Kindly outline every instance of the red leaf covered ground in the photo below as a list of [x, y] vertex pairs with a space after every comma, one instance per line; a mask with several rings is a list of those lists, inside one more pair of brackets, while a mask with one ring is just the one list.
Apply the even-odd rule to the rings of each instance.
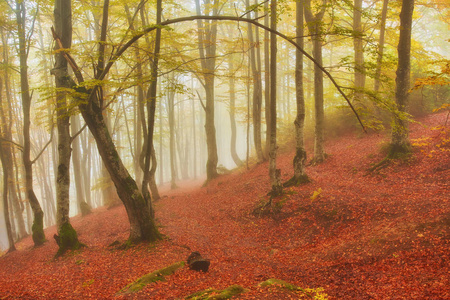
[[[33, 248], [30, 237], [17, 244], [19, 250], [0, 257], [0, 299], [180, 299], [196, 291], [211, 287], [222, 289], [236, 283], [250, 290], [238, 299], [303, 299], [302, 293], [273, 288], [259, 288], [256, 284], [269, 278], [279, 278], [304, 288], [323, 288], [331, 299], [450, 299], [450, 207], [449, 202], [450, 148], [448, 127], [439, 130], [433, 127], [446, 124], [447, 113], [439, 113], [418, 120], [423, 124], [411, 124], [411, 137], [416, 144], [413, 156], [407, 160], [395, 162], [375, 173], [369, 174], [366, 169], [383, 158], [379, 148], [387, 137], [381, 133], [359, 136], [351, 134], [327, 142], [326, 149], [329, 157], [324, 164], [306, 168], [313, 182], [302, 186], [289, 189], [285, 195], [274, 202], [280, 212], [274, 215], [259, 218], [250, 214], [260, 201], [265, 200], [268, 186], [267, 164], [255, 166], [249, 171], [242, 170], [219, 178], [205, 188], [201, 188], [199, 182], [184, 183], [184, 187], [174, 191], [162, 192], [167, 196], [156, 204], [158, 222], [167, 238], [155, 245], [143, 244], [127, 250], [117, 250], [107, 246], [117, 240], [125, 241], [129, 232], [125, 210], [121, 207], [108, 210], [101, 208], [85, 218], [77, 217], [71, 219], [81, 241], [89, 247], [54, 260], [57, 247], [53, 239], [38, 249]], [[169, 277], [167, 281], [149, 285], [136, 294], [114, 296], [120, 289], [145, 274], [185, 259], [193, 251], [198, 251], [212, 260], [208, 273], [198, 273], [185, 267]], [[292, 155], [280, 155], [278, 162], [286, 181], [290, 176]], [[55, 232], [54, 227], [45, 231], [49, 240]], [[311, 200], [313, 193], [320, 190], [320, 194]]]

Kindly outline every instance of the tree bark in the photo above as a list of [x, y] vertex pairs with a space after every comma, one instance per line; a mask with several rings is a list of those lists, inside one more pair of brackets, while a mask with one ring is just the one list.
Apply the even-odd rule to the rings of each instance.
[[363, 39], [363, 32], [361, 18], [362, 20], [362, 0], [354, 0], [353, 19], [353, 42], [354, 46], [355, 66], [354, 75], [355, 95], [354, 100], [360, 104], [363, 99], [363, 91], [365, 84], [365, 69], [364, 62]]
[[410, 151], [408, 123], [402, 115], [406, 112], [406, 108], [408, 103], [408, 93], [410, 88], [411, 48], [412, 17], [414, 9], [414, 0], [403, 0], [400, 16], [400, 32], [399, 41], [397, 49], [398, 55], [398, 64], [396, 74], [396, 88], [395, 93], [396, 109], [399, 111], [394, 114], [392, 124], [391, 145], [390, 156], [395, 156], [400, 153], [406, 153]]
[[380, 29], [380, 33], [378, 46], [377, 59], [375, 76], [374, 85], [374, 89], [376, 93], [379, 90], [380, 86], [381, 69], [383, 58], [384, 50], [385, 36], [386, 24], [387, 12], [389, 0], [383, 0], [383, 4], [381, 18]]
[[235, 103], [236, 99], [235, 92], [235, 79], [233, 75], [234, 70], [233, 61], [233, 55], [229, 55], [229, 65], [230, 75], [229, 79], [230, 93], [230, 105], [229, 112], [231, 131], [231, 137], [230, 150], [232, 158], [234, 162], [238, 167], [243, 165], [242, 161], [239, 157], [236, 150], [236, 141], [237, 137], [236, 124], [236, 119], [235, 115], [236, 111]]
[[[207, 181], [216, 178], [218, 174], [217, 170], [218, 158], [216, 136], [216, 131], [214, 122], [215, 118], [214, 91], [215, 77], [214, 72], [215, 66], [216, 44], [217, 24], [213, 21], [207, 21], [197, 20], [198, 28], [198, 38], [199, 52], [204, 80], [205, 96], [205, 128], [208, 158], [206, 165]], [[212, 16], [218, 16], [218, 0], [213, 0], [214, 2], [212, 6]], [[211, 5], [210, 0], [205, 0], [205, 16], [210, 14]], [[201, 10], [199, 0], [195, 0], [197, 15], [201, 15]]]
[[[3, 176], [3, 191], [2, 196], [4, 217], [5, 221], [7, 235], [9, 247], [8, 252], [11, 252], [16, 250], [14, 242], [11, 224], [9, 208], [8, 201], [8, 193], [10, 190], [10, 179], [9, 177], [13, 170], [8, 170], [6, 152], [11, 150], [8, 144], [9, 140], [7, 136], [7, 132], [6, 119], [4, 114], [2, 97], [3, 81], [0, 76], [0, 106], [1, 120], [3, 125], [0, 129], [0, 137], [3, 139], [0, 142], [0, 159], [2, 164]], [[12, 159], [11, 164], [12, 166]]]
[[[176, 182], [177, 178], [176, 156], [175, 141], [175, 124], [174, 105], [175, 91], [169, 88], [168, 95], [168, 110], [169, 132], [169, 143], [170, 157], [171, 179], [171, 188], [173, 189], [177, 188]], [[173, 79], [173, 73], [172, 75], [172, 81]]]
[[[289, 181], [285, 183], [285, 186], [291, 186], [309, 182], [309, 178], [305, 170], [305, 166], [307, 158], [306, 151], [304, 145], [304, 132], [305, 110], [304, 85], [303, 84], [303, 55], [297, 48], [296, 53], [296, 65], [295, 72], [296, 94], [297, 115], [294, 124], [295, 128], [296, 152], [293, 162], [294, 176]], [[304, 36], [303, 0], [301, 0], [296, 2], [296, 41], [299, 46], [303, 48], [304, 46], [304, 41], [303, 34]]]
[[[70, 62], [79, 84], [71, 83], [80, 98], [78, 104], [79, 109], [86, 123], [96, 142], [97, 148], [104, 164], [116, 188], [118, 194], [126, 209], [130, 225], [130, 229], [129, 242], [155, 241], [161, 238], [153, 218], [149, 207], [138, 187], [135, 180], [131, 177], [128, 171], [125, 167], [118, 153], [108, 129], [107, 124], [104, 118], [102, 100], [99, 98], [98, 87], [91, 90], [88, 90], [81, 85], [84, 81], [82, 74], [76, 63], [71, 56], [63, 51], [67, 60]], [[109, 69], [103, 69], [102, 65], [103, 61], [100, 58], [96, 74], [96, 79], [104, 78]], [[61, 43], [59, 38], [54, 32], [54, 37], [57, 43]], [[101, 25], [106, 28], [106, 21]], [[107, 4], [103, 7], [107, 10]], [[101, 50], [99, 56], [103, 55]]]
[[[77, 202], [79, 213], [80, 211], [83, 217], [91, 213], [91, 207], [85, 200], [85, 192], [83, 184], [84, 184], [83, 178], [84, 176], [81, 166], [82, 154], [81, 156], [80, 141], [81, 137], [79, 134], [73, 141], [73, 148], [72, 161], [76, 191]], [[71, 116], [71, 122], [70, 124], [72, 133], [77, 133], [80, 129], [79, 121], [78, 116]]]
[[[253, 88], [252, 103], [253, 135], [256, 153], [258, 162], [264, 161], [264, 154], [262, 149], [261, 136], [261, 120], [262, 98], [262, 86], [260, 64], [260, 56], [257, 57], [257, 51], [259, 55], [259, 44], [254, 42], [253, 33], [253, 26], [248, 22], [248, 36], [250, 47], [250, 61], [252, 73]], [[246, 0], [247, 7], [250, 7], [250, 1]], [[258, 29], [256, 29], [256, 34], [258, 37]], [[249, 20], [251, 18], [249, 12], [248, 16]], [[256, 59], [259, 58], [259, 61]]]
[[[8, 173], [8, 189], [12, 205], [12, 211], [14, 214], [18, 229], [18, 239], [22, 238], [28, 235], [27, 233], [23, 216], [24, 206], [18, 197], [18, 190], [16, 187], [16, 182], [14, 172], [14, 160], [13, 155], [14, 151], [12, 146], [8, 143], [5, 143], [2, 147], [5, 167]], [[4, 73], [5, 74], [4, 78], [6, 93], [6, 98], [8, 106], [9, 115], [6, 114], [4, 109], [2, 95], [0, 95], [0, 117], [2, 124], [2, 137], [7, 141], [12, 141], [12, 133], [11, 129], [13, 125], [13, 116], [10, 108], [11, 98], [9, 88], [9, 77], [8, 72], [6, 69]], [[7, 65], [9, 63], [8, 54], [6, 48], [6, 40], [2, 30], [1, 29], [2, 40], [4, 47], [4, 61]], [[3, 80], [0, 76], [0, 94], [3, 88]]]
[[[57, 207], [57, 213], [56, 220], [59, 239], [58, 246], [59, 246], [58, 255], [63, 254], [66, 250], [73, 249], [78, 249], [81, 245], [78, 240], [76, 232], [70, 224], [69, 214], [70, 202], [69, 189], [70, 191], [70, 166], [71, 154], [70, 115], [66, 101], [67, 92], [63, 90], [70, 88], [71, 84], [68, 73], [68, 65], [62, 53], [55, 53], [55, 66], [52, 72], [55, 76], [56, 96], [57, 125], [58, 133], [58, 159], [56, 185]], [[72, 36], [72, 19], [71, 0], [55, 0], [54, 15], [55, 31], [57, 35], [61, 36], [61, 46], [66, 49], [71, 48]], [[60, 50], [59, 45], [56, 44], [55, 50]]]
[[[277, 42], [276, 35], [271, 31], [270, 38], [270, 140], [269, 163], [269, 173], [272, 189], [271, 194], [273, 198], [282, 194], [281, 173], [280, 169], [276, 169], [277, 145], [277, 136], [276, 138], [277, 130], [277, 91], [276, 87], [277, 71]], [[277, 0], [271, 0], [271, 29], [276, 31], [277, 23]]]
[[326, 8], [326, 0], [323, 0], [321, 10], [313, 16], [311, 5], [311, 0], [306, 0], [304, 9], [305, 17], [309, 31], [312, 36], [313, 48], [313, 56], [317, 64], [314, 65], [314, 94], [315, 102], [314, 100], [315, 114], [315, 127], [314, 154], [313, 163], [319, 163], [323, 162], [325, 158], [324, 145], [324, 109], [323, 105], [324, 101], [323, 88], [323, 73], [318, 65], [322, 66], [322, 55], [321, 24]]
[[[265, 30], [264, 33], [264, 85], [265, 83], [264, 92], [265, 115], [266, 127], [266, 133], [265, 154], [266, 159], [269, 155], [270, 149], [270, 134], [271, 136], [270, 129], [270, 44], [269, 31]], [[267, 28], [270, 26], [269, 21], [269, 15], [270, 14], [266, 13], [264, 19], [264, 24]], [[269, 10], [268, 4], [268, 0], [264, 4], [264, 12]]]
[[33, 212], [33, 216], [32, 235], [35, 246], [41, 245], [46, 241], [43, 226], [43, 218], [44, 214], [37, 198], [34, 192], [33, 185], [33, 162], [31, 159], [31, 149], [30, 128], [31, 122], [30, 118], [31, 102], [32, 101], [29, 88], [27, 58], [28, 60], [27, 45], [25, 35], [25, 26], [26, 12], [25, 3], [22, 1], [16, 1], [16, 18], [18, 31], [19, 47], [20, 73], [21, 89], [23, 116], [23, 161], [25, 173], [25, 188], [28, 199]]
[[[161, 28], [157, 28], [156, 31], [154, 46], [153, 58], [151, 66], [151, 81], [147, 93], [146, 105], [147, 107], [147, 134], [144, 139], [144, 148], [143, 150], [144, 158], [143, 179], [141, 188], [143, 196], [149, 207], [150, 212], [154, 217], [154, 213], [149, 186], [151, 182], [154, 191], [156, 188], [155, 196], [159, 196], [156, 185], [154, 181], [154, 177], [156, 169], [156, 159], [153, 159], [154, 155], [154, 150], [153, 139], [155, 122], [157, 85], [159, 55], [160, 51], [161, 37]], [[162, 17], [162, 0], [156, 0], [156, 24], [160, 24]], [[151, 165], [153, 169], [149, 169]]]

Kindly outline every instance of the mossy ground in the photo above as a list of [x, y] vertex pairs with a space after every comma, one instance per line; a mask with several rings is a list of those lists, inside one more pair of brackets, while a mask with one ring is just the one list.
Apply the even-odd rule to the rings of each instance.
[[164, 281], [166, 276], [172, 275], [174, 272], [186, 264], [182, 261], [181, 261], [164, 268], [155, 271], [147, 274], [141, 277], [118, 292], [120, 294], [133, 293], [139, 291], [147, 285], [156, 282], [160, 281]]
[[242, 286], [238, 285], [232, 285], [222, 290], [212, 289], [208, 289], [194, 293], [186, 297], [185, 299], [194, 300], [220, 300], [229, 299], [237, 295], [245, 292], [246, 291]]

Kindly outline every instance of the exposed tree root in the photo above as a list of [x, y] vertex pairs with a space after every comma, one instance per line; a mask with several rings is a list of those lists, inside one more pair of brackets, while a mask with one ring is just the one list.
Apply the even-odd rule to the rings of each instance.
[[305, 174], [300, 176], [295, 176], [295, 175], [283, 184], [283, 187], [287, 187], [298, 186], [302, 184], [310, 183], [311, 181], [309, 177]]

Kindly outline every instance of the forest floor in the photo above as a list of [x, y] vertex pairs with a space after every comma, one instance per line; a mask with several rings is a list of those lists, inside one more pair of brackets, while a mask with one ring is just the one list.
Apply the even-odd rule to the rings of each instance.
[[[87, 247], [54, 260], [57, 246], [52, 237], [56, 230], [53, 226], [45, 231], [49, 241], [39, 248], [34, 248], [29, 237], [16, 244], [19, 250], [0, 257], [0, 299], [182, 299], [191, 293], [209, 288], [223, 289], [235, 283], [248, 290], [235, 299], [307, 299], [307, 295], [299, 290], [284, 289], [279, 286], [261, 287], [256, 284], [271, 278], [278, 278], [303, 288], [310, 288], [310, 295], [328, 294], [329, 299], [450, 299], [450, 132], [445, 112], [426, 116], [410, 126], [414, 146], [414, 154], [407, 159], [395, 161], [376, 172], [367, 172], [369, 168], [385, 157], [380, 150], [389, 138], [387, 133], [373, 133], [366, 135], [348, 134], [326, 142], [327, 159], [323, 164], [308, 167], [307, 172], [313, 182], [286, 190], [282, 197], [275, 199], [272, 214], [257, 217], [251, 213], [261, 201], [267, 201], [269, 186], [267, 163], [255, 165], [248, 171], [244, 168], [218, 178], [202, 189], [200, 182], [182, 182], [176, 191], [162, 190], [164, 198], [156, 203], [156, 216], [165, 239], [155, 244], [142, 244], [123, 251], [110, 246], [114, 242], [127, 240], [129, 226], [124, 207], [109, 209], [100, 208], [84, 218], [78, 216], [70, 219], [80, 238]], [[193, 271], [184, 266], [163, 281], [147, 285], [137, 293], [115, 294], [124, 287], [145, 274], [186, 259], [193, 250], [212, 260], [207, 273]], [[278, 165], [285, 181], [292, 175], [292, 153], [279, 154]]]

